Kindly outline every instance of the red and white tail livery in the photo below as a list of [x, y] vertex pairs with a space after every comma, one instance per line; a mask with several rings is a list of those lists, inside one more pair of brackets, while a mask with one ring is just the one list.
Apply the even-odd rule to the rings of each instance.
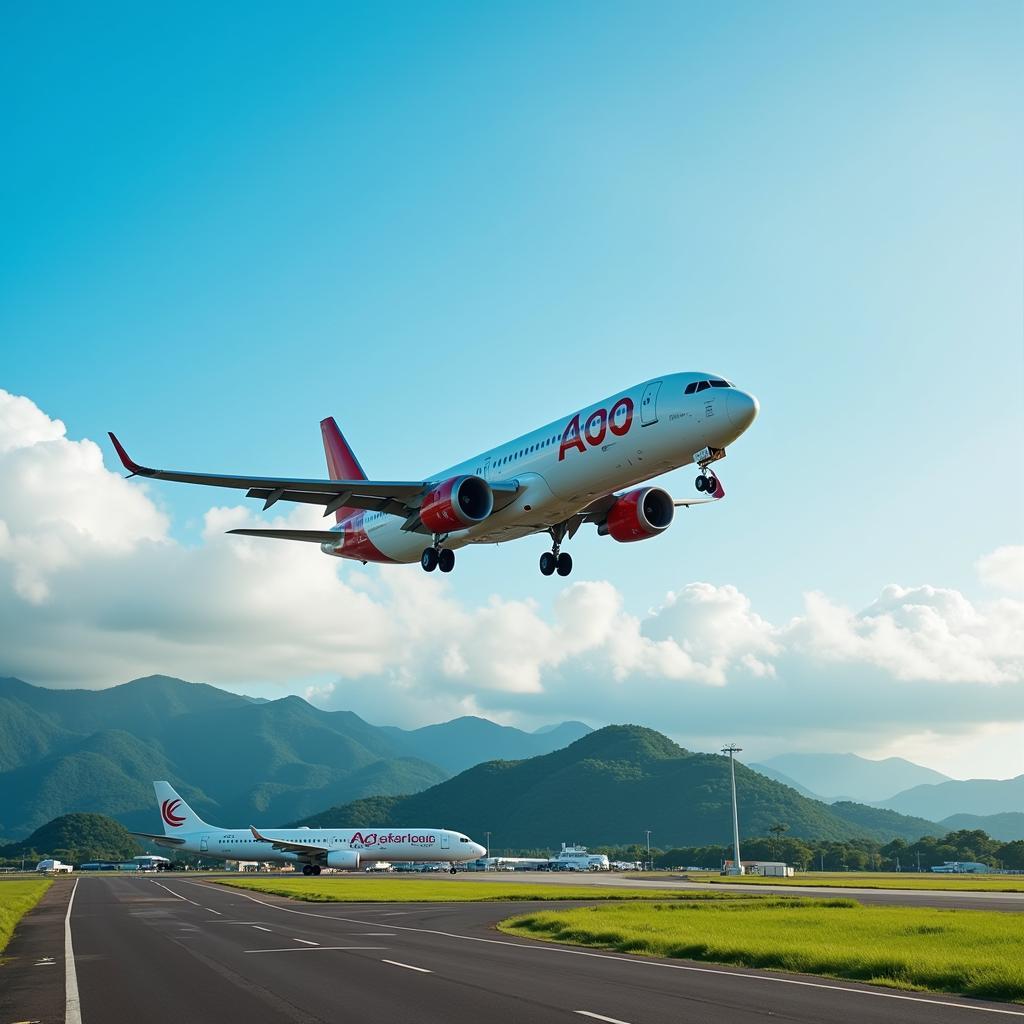
[[[549, 534], [552, 544], [539, 561], [543, 575], [571, 573], [572, 557], [560, 548], [585, 523], [595, 524], [599, 534], [623, 543], [653, 538], [670, 527], [677, 507], [706, 503], [724, 497], [724, 488], [710, 468], [755, 420], [759, 407], [756, 399], [727, 380], [708, 373], [689, 372], [649, 380], [422, 479], [402, 481], [369, 480], [332, 417], [321, 422], [329, 479], [293, 479], [160, 470], [135, 464], [113, 433], [109, 437], [129, 474], [165, 480], [246, 490], [246, 496], [263, 499], [265, 511], [280, 500], [322, 505], [325, 518], [333, 514], [336, 524], [324, 530], [238, 529], [229, 533], [317, 543], [325, 554], [365, 562], [420, 563], [426, 571], [454, 569], [456, 550], [467, 545], [503, 542], [538, 533]], [[678, 499], [646, 481], [689, 463], [700, 467], [695, 486], [703, 497]]]

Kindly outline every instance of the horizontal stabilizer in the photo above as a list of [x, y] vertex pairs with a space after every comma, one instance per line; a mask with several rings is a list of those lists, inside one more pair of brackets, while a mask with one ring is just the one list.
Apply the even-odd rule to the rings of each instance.
[[182, 845], [186, 842], [184, 838], [138, 832], [129, 833], [134, 836], [152, 841], [159, 845], [172, 847]]
[[230, 534], [307, 542], [320, 544], [341, 541], [343, 537], [343, 533], [336, 531], [297, 530], [280, 529], [235, 529], [226, 531]]

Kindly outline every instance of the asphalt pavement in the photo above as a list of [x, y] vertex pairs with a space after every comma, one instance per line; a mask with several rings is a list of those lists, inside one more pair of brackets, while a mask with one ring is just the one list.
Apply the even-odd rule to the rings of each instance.
[[[767, 1021], [935, 1024], [997, 1018], [1024, 1018], [1024, 1006], [894, 991], [841, 981], [577, 949], [504, 936], [493, 928], [500, 918], [552, 903], [393, 904], [309, 904], [223, 887], [205, 880], [163, 875], [159, 877], [90, 877], [58, 881], [40, 907], [25, 919], [9, 951], [12, 960], [0, 969], [0, 1024], [22, 1021], [83, 1024], [144, 1020], [149, 1024], [270, 1024], [274, 1022], [334, 1022], [348, 1019], [456, 1024], [598, 1021], [627, 1024], [738, 1024]], [[73, 973], [62, 969], [66, 945], [72, 944]], [[71, 915], [65, 913], [73, 890]]]

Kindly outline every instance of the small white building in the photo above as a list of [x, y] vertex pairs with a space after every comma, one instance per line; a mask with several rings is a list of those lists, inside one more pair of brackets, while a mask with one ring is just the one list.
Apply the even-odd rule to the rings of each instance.
[[733, 861], [726, 859], [722, 873], [727, 875], [736, 874], [747, 874], [774, 877], [793, 877], [794, 869], [783, 862], [774, 862], [750, 860], [740, 862], [742, 871], [736, 872], [733, 868]]
[[568, 846], [564, 842], [558, 855], [549, 859], [549, 865], [552, 870], [579, 871], [606, 871], [610, 870], [609, 858], [604, 854], [591, 854], [586, 847], [576, 845]]
[[940, 866], [932, 866], [931, 871], [935, 873], [978, 874], [992, 873], [993, 869], [989, 866], [985, 864], [977, 862], [954, 862], [945, 862]]
[[62, 873], [70, 873], [74, 870], [72, 865], [63, 863], [57, 859], [51, 858], [47, 858], [40, 861], [36, 866], [35, 871], [41, 873], [51, 873], [55, 874]]
[[133, 858], [132, 863], [136, 865], [136, 869], [142, 871], [150, 871], [167, 870], [171, 863], [169, 858], [156, 855], [141, 855]]

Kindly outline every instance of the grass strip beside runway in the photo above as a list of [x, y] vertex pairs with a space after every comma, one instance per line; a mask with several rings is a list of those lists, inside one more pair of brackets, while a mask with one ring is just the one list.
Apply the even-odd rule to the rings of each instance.
[[802, 873], [790, 878], [751, 875], [737, 876], [706, 875], [701, 873], [675, 874], [658, 872], [644, 877], [664, 880], [686, 878], [690, 881], [712, 884], [743, 885], [817, 886], [824, 887], [979, 892], [1024, 892], [1024, 875], [923, 875], [904, 873], [816, 873]]
[[406, 903], [437, 902], [493, 902], [555, 900], [695, 900], [699, 902], [746, 898], [725, 892], [697, 892], [678, 890], [635, 889], [579, 885], [478, 882], [453, 879], [444, 881], [394, 878], [367, 878], [336, 876], [281, 878], [249, 877], [210, 880], [220, 884], [313, 902]]
[[817, 900], [782, 897], [706, 902], [608, 905], [557, 911], [542, 911], [505, 920], [499, 927], [508, 934], [631, 953], [826, 976], [904, 989], [954, 993], [980, 998], [1024, 1001], [1024, 931], [1017, 916], [994, 912], [869, 906], [842, 899]]
[[14, 881], [5, 880], [0, 886], [0, 953], [5, 949], [14, 931], [15, 926], [22, 916], [35, 906], [52, 883], [52, 879], [40, 878], [38, 879], [21, 879]]

